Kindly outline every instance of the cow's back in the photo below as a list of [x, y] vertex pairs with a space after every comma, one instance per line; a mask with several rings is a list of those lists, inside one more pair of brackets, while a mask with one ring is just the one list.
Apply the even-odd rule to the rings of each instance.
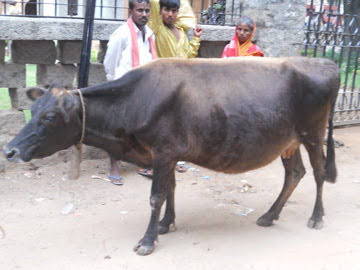
[[[162, 95], [164, 91], [175, 91], [180, 92], [182, 98], [178, 100], [183, 104], [191, 104], [198, 113], [207, 113], [212, 106], [219, 106], [231, 110], [231, 108], [249, 108], [254, 106], [258, 109], [259, 103], [280, 106], [282, 101], [288, 103], [289, 99], [296, 97], [297, 101], [305, 96], [307, 91], [319, 91], [325, 96], [336, 93], [338, 85], [338, 70], [336, 64], [326, 59], [319, 59], [298, 57], [288, 58], [274, 58], [240, 57], [242, 58], [219, 59], [196, 59], [192, 60], [170, 59], [160, 60], [150, 65], [153, 78], [161, 76], [161, 87], [155, 90], [160, 92], [154, 98]], [[141, 89], [142, 92], [148, 89]]]

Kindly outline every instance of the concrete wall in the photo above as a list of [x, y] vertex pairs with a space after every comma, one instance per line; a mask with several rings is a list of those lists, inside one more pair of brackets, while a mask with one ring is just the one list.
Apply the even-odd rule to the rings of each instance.
[[[8, 17], [0, 16], [0, 40], [82, 40], [83, 24], [83, 20], [77, 19], [34, 18], [18, 17]], [[203, 25], [204, 32], [202, 38], [204, 40], [210, 41], [229, 40], [233, 32], [233, 27], [225, 26], [213, 26]], [[114, 21], [104, 21], [96, 20], [94, 24], [93, 37], [94, 40], [108, 40], [109, 36], [124, 22]]]
[[303, 47], [304, 32], [303, 30], [305, 19], [305, 0], [248, 0], [243, 2], [243, 10], [242, 14], [252, 17], [257, 22], [257, 35], [258, 45], [263, 48], [267, 56], [288, 56], [299, 55]]

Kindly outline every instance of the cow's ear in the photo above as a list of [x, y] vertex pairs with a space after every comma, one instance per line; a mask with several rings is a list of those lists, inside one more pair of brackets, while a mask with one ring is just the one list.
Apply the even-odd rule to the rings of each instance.
[[69, 122], [72, 112], [74, 112], [77, 107], [75, 104], [76, 98], [75, 99], [74, 95], [65, 95], [63, 98], [62, 106], [61, 108], [63, 112], [63, 117], [64, 115], [65, 122]]
[[40, 97], [44, 94], [46, 90], [43, 89], [38, 87], [32, 87], [34, 88], [30, 88], [26, 90], [27, 97], [32, 100], [34, 101], [35, 100]]

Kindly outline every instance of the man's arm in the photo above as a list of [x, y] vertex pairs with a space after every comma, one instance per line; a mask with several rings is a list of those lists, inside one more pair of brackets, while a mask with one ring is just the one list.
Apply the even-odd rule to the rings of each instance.
[[180, 0], [180, 7], [177, 19], [176, 26], [177, 26], [184, 29], [186, 32], [187, 30], [195, 28], [196, 24], [196, 18], [192, 8], [190, 4], [189, 0]]
[[162, 19], [160, 15], [160, 9], [159, 0], [150, 0], [150, 15], [149, 20], [147, 25], [148, 25], [155, 34], [156, 35], [161, 24], [163, 24]]
[[188, 58], [193, 58], [197, 56], [200, 45], [200, 41], [201, 41], [200, 37], [202, 33], [202, 29], [198, 26], [194, 28], [194, 34], [193, 38], [189, 41], [188, 46], [185, 50], [186, 54]]

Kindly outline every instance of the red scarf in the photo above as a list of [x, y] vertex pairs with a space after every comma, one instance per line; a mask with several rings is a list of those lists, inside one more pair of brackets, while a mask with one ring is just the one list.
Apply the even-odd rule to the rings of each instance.
[[242, 44], [240, 45], [237, 34], [235, 33], [231, 40], [229, 44], [225, 46], [224, 50], [221, 57], [223, 58], [226, 57], [248, 56], [264, 56], [264, 54], [259, 47], [251, 42], [253, 36], [254, 36], [255, 28], [253, 31], [253, 35], [250, 36], [249, 39]]
[[[140, 63], [139, 58], [139, 52], [138, 47], [137, 36], [135, 28], [135, 25], [132, 19], [132, 17], [129, 17], [127, 21], [127, 24], [129, 28], [131, 37], [131, 46], [132, 66], [133, 68], [139, 66]], [[150, 47], [150, 50], [152, 55], [152, 59], [156, 59], [157, 57], [156, 47], [155, 44], [154, 39], [150, 36], [148, 39]]]

